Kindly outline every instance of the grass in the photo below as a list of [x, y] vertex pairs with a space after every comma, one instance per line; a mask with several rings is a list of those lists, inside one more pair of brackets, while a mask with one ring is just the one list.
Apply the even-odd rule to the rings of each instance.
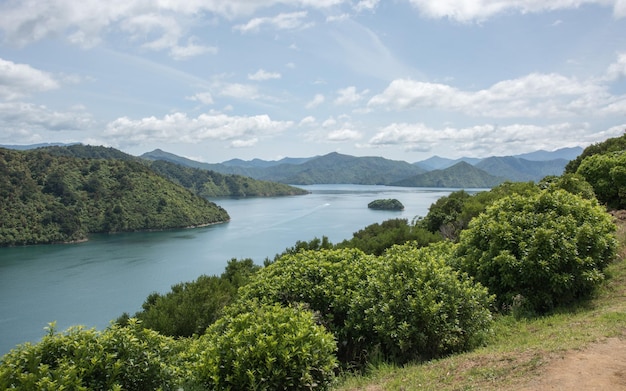
[[612, 337], [626, 338], [626, 220], [619, 219], [617, 236], [620, 243], [619, 258], [606, 269], [607, 279], [592, 299], [543, 317], [517, 320], [512, 316], [499, 316], [494, 323], [492, 338], [486, 346], [473, 351], [427, 362], [408, 365], [401, 367], [383, 363], [372, 366], [364, 375], [347, 375], [341, 378], [337, 391], [427, 390], [448, 391], [493, 390], [510, 389], [522, 386], [541, 374], [546, 365], [553, 360], [561, 358], [569, 351], [582, 349], [592, 343], [599, 342]]

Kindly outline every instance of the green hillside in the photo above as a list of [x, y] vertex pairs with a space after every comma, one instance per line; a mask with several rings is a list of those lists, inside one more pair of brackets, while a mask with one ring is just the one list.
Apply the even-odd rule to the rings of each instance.
[[144, 164], [138, 162], [112, 159], [87, 159], [51, 155], [44, 150], [20, 151], [0, 149], [0, 246], [63, 242], [84, 240], [88, 233], [100, 233], [176, 228], [204, 225], [229, 221], [229, 216], [225, 210], [154, 173]]
[[221, 174], [213, 171], [197, 168], [185, 167], [178, 164], [162, 160], [158, 160], [150, 162], [150, 168], [160, 175], [186, 188], [203, 197], [246, 197], [300, 195], [307, 194], [306, 190], [280, 183], [253, 179], [245, 176]]
[[157, 150], [139, 157], [133, 156], [113, 148], [76, 144], [78, 145], [48, 147], [43, 150], [53, 155], [86, 158], [115, 159], [140, 162], [150, 167], [153, 171], [167, 179], [203, 197], [248, 197], [298, 195], [307, 194], [305, 190], [279, 183], [254, 179], [244, 175], [224, 174], [211, 170], [212, 165], [195, 161]]
[[443, 170], [435, 170], [392, 183], [395, 186], [418, 187], [437, 187], [460, 188], [487, 188], [495, 186], [505, 181], [505, 179], [491, 175], [465, 162], [459, 162], [453, 166]]

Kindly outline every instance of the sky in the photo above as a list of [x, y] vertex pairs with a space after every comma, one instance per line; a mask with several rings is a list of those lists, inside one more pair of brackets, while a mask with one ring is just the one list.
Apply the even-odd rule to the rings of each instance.
[[0, 144], [75, 143], [110, 146], [137, 156], [157, 148], [196, 160], [216, 164], [233, 158], [275, 160], [287, 157], [308, 157], [335, 152], [356, 156], [378, 156], [415, 163], [435, 155], [448, 158], [501, 156], [587, 145], [622, 135], [626, 128], [626, 0], [100, 0], [0, 0]]

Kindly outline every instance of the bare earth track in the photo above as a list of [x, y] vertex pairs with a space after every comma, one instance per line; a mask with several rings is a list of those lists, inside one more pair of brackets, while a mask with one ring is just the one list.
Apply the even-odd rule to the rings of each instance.
[[520, 389], [520, 391], [545, 391], [594, 390], [602, 391], [626, 390], [626, 341], [616, 338], [610, 338], [603, 342], [594, 344], [581, 351], [567, 351], [563, 357], [552, 360], [543, 370], [541, 375]]

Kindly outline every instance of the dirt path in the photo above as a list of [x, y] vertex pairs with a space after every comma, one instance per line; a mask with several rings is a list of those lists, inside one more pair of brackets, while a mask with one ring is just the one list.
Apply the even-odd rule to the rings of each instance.
[[626, 341], [616, 338], [612, 338], [600, 343], [592, 345], [583, 350], [567, 352], [563, 357], [552, 360], [545, 368], [540, 376], [534, 379], [519, 391], [560, 391], [579, 390], [583, 391], [592, 390], [605, 391], [626, 390]]

